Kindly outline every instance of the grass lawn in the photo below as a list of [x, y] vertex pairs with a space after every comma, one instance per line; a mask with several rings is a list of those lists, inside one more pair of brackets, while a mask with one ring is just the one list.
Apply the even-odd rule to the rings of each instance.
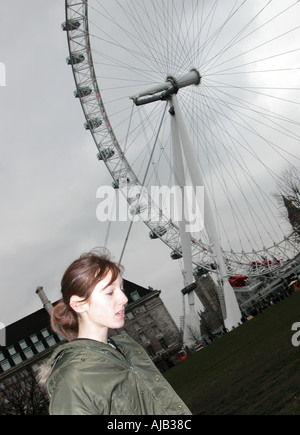
[[292, 335], [296, 332], [291, 330], [293, 323], [300, 322], [300, 291], [270, 308], [198, 352], [165, 373], [166, 378], [186, 403], [194, 414], [210, 415], [214, 414], [223, 415], [229, 414], [240, 415], [273, 415], [277, 414], [300, 415], [300, 346], [296, 347], [291, 344]]

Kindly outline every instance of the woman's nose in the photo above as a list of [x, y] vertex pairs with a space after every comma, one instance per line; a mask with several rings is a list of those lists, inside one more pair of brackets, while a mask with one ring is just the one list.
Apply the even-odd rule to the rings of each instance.
[[125, 305], [128, 301], [128, 299], [124, 291], [122, 290], [120, 290], [121, 294], [120, 292], [120, 300], [123, 305]]

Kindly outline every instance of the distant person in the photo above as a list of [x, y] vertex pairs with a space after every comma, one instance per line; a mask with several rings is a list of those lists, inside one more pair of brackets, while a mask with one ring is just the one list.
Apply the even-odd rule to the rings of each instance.
[[154, 365], [144, 349], [126, 334], [114, 336], [113, 340], [107, 337], [109, 328], [120, 329], [125, 325], [125, 306], [128, 300], [123, 290], [120, 266], [110, 260], [107, 254], [101, 255], [92, 252], [83, 255], [72, 263], [65, 272], [61, 282], [62, 299], [54, 308], [51, 318], [52, 329], [66, 338], [68, 342], [58, 347], [51, 356], [48, 366], [50, 373], [46, 380], [50, 399], [49, 411], [51, 415], [78, 415], [82, 414], [97, 415], [158, 415], [169, 414], [190, 415], [191, 412]]

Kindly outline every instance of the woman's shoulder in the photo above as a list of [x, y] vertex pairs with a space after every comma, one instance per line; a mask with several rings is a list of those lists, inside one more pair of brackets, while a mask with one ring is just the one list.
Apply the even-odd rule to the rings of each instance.
[[[90, 360], [97, 359], [101, 358], [101, 354], [106, 355], [108, 349], [107, 345], [98, 341], [87, 339], [76, 339], [60, 346], [54, 351], [50, 359], [50, 363], [52, 367], [64, 365], [69, 366], [78, 363], [87, 362]], [[97, 352], [97, 356], [95, 356], [95, 351]]]
[[53, 385], [59, 384], [70, 384], [74, 383], [78, 384], [83, 383], [89, 383], [93, 384], [95, 371], [99, 376], [104, 374], [104, 380], [106, 375], [111, 369], [111, 362], [109, 359], [105, 346], [100, 343], [94, 342], [90, 340], [75, 340], [58, 347], [48, 363], [48, 378], [47, 380], [48, 388], [53, 389]]
[[112, 336], [110, 339], [111, 341], [116, 343], [117, 344], [130, 344], [131, 346], [140, 347], [141, 347], [132, 337], [127, 334], [123, 333], [125, 334], [120, 334]]
[[116, 335], [112, 337], [113, 342], [115, 343], [119, 351], [126, 357], [128, 361], [134, 361], [136, 357], [137, 358], [139, 359], [143, 357], [145, 359], [150, 359], [144, 347], [141, 345], [130, 336], [127, 334], [119, 334], [121, 335]]

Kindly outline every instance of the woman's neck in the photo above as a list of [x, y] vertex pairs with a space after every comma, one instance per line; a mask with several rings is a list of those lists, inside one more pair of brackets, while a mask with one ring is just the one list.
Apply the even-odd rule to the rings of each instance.
[[106, 344], [108, 344], [107, 338], [108, 336], [108, 328], [104, 327], [103, 328], [95, 327], [88, 326], [83, 324], [79, 324], [78, 337], [76, 338], [79, 338], [84, 339], [82, 338], [90, 339], [102, 342]]

